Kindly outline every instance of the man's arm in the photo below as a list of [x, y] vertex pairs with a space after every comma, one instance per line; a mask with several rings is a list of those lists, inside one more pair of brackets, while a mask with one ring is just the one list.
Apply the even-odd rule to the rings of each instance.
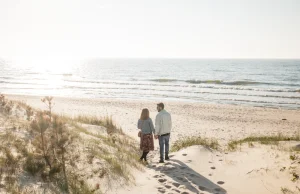
[[170, 113], [170, 128], [172, 131], [172, 118]]
[[161, 125], [160, 127], [161, 124], [161, 120], [160, 122], [161, 119], [159, 114], [157, 114], [155, 121], [155, 135], [158, 135], [160, 131]]

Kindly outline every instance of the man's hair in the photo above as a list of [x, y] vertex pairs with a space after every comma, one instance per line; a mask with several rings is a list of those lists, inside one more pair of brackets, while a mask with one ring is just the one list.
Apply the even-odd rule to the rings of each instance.
[[164, 108], [164, 104], [162, 103], [158, 103], [157, 106], [162, 108], [163, 110]]

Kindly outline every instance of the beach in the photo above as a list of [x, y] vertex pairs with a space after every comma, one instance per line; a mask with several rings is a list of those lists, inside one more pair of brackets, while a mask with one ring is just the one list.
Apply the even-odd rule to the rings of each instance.
[[[181, 137], [188, 136], [199, 135], [210, 138], [217, 138], [222, 144], [234, 139], [241, 139], [253, 135], [275, 135], [279, 133], [287, 135], [294, 135], [298, 133], [300, 129], [300, 110], [294, 110], [276, 109], [257, 107], [252, 107], [233, 105], [219, 105], [198, 103], [165, 101], [165, 109], [171, 113], [173, 122], [172, 139], [175, 140]], [[98, 99], [56, 97], [54, 100], [54, 106], [53, 111], [59, 114], [63, 114], [71, 116], [84, 115], [96, 116], [100, 117], [111, 116], [117, 125], [121, 126], [124, 131], [137, 139], [137, 122], [143, 108], [148, 108], [150, 112], [150, 116], [154, 122], [157, 113], [156, 108], [157, 101], [135, 100]], [[22, 101], [36, 108], [44, 109], [46, 108], [40, 100], [43, 97], [31, 96], [7, 95], [10, 99]]]
[[[111, 189], [109, 193], [208, 193], [280, 193], [281, 188], [294, 188], [297, 183], [290, 181], [290, 172], [281, 172], [280, 168], [296, 165], [297, 170], [297, 164], [292, 164], [289, 158], [290, 153], [281, 149], [254, 143], [253, 147], [241, 144], [237, 152], [215, 151], [209, 150], [201, 146], [194, 146], [172, 153], [172, 159], [164, 165], [159, 165], [158, 143], [155, 141], [155, 150], [149, 154], [150, 165], [143, 172], [135, 171], [136, 185], [127, 187]], [[300, 110], [275, 109], [234, 105], [220, 105], [184, 102], [164, 101], [166, 110], [170, 112], [172, 116], [173, 126], [171, 134], [171, 144], [177, 140], [185, 137], [196, 136], [217, 139], [224, 151], [229, 141], [242, 139], [251, 136], [275, 136], [279, 134], [287, 136], [295, 136], [300, 133]], [[100, 99], [77, 98], [55, 97], [53, 112], [62, 115], [67, 115], [73, 117], [80, 115], [85, 115], [101, 117], [111, 116], [115, 123], [122, 128], [125, 133], [138, 140], [136, 127], [142, 108], [149, 108], [151, 118], [155, 121], [157, 101], [135, 100]], [[41, 110], [46, 108], [38, 96], [7, 95], [7, 99], [21, 101]], [[299, 145], [299, 142], [290, 142], [279, 147]]]

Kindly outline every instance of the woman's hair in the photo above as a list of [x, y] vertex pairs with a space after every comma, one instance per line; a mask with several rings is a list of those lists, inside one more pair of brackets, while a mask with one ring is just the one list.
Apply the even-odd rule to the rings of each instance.
[[146, 107], [144, 110], [143, 108], [140, 119], [143, 120], [145, 120], [149, 118], [149, 111]]

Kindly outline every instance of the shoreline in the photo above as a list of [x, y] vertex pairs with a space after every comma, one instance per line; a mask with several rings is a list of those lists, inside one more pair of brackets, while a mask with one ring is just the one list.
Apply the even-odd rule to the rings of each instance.
[[[225, 103], [227, 102], [222, 103], [221, 101], [217, 102], [218, 101], [201, 101], [193, 99], [175, 98], [162, 98], [158, 99], [152, 98], [147, 99], [143, 98], [135, 98], [119, 97], [121, 98], [113, 97], [109, 98], [105, 97], [94, 97], [96, 96], [91, 97], [87, 97], [73, 96], [72, 98], [76, 99], [95, 100], [102, 100], [123, 101], [127, 101], [140, 102], [138, 101], [145, 102], [154, 102], [156, 103], [161, 101], [168, 102], [182, 103], [203, 104], [213, 105], [218, 106], [218, 105], [233, 106], [240, 106], [252, 108], [262, 108], [271, 109], [292, 110], [300, 110], [300, 108], [298, 107], [287, 106], [265, 105], [257, 105], [253, 103], [239, 103], [241, 104], [235, 103]], [[27, 94], [7, 93], [1, 93], [0, 91], [0, 94], [3, 94], [7, 96], [14, 96], [35, 97], [39, 97], [41, 98], [49, 95], [44, 95]], [[54, 97], [55, 98], [71, 98], [66, 96], [50, 95], [50, 96]]]
[[[300, 115], [300, 110], [277, 109], [262, 107], [251, 107], [240, 105], [208, 104], [195, 102], [167, 101], [163, 101], [165, 104], [165, 109], [171, 113], [173, 122], [172, 141], [182, 137], [199, 135], [204, 137], [213, 138], [217, 138], [221, 143], [225, 143], [233, 139], [240, 139], [252, 135], [272, 135], [282, 133], [289, 135], [294, 134], [300, 130], [300, 121], [297, 115]], [[101, 117], [111, 116], [118, 126], [121, 126], [126, 133], [137, 139], [137, 134], [136, 124], [142, 108], [148, 108], [150, 112], [150, 116], [154, 121], [157, 113], [156, 108], [157, 101], [151, 100], [137, 100], [99, 99], [64, 97], [54, 97], [54, 101], [55, 105], [53, 111], [59, 114], [65, 114], [70, 116], [85, 115]], [[45, 108], [40, 99], [44, 96], [7, 95], [8, 99], [22, 101], [36, 108], [41, 109]]]

